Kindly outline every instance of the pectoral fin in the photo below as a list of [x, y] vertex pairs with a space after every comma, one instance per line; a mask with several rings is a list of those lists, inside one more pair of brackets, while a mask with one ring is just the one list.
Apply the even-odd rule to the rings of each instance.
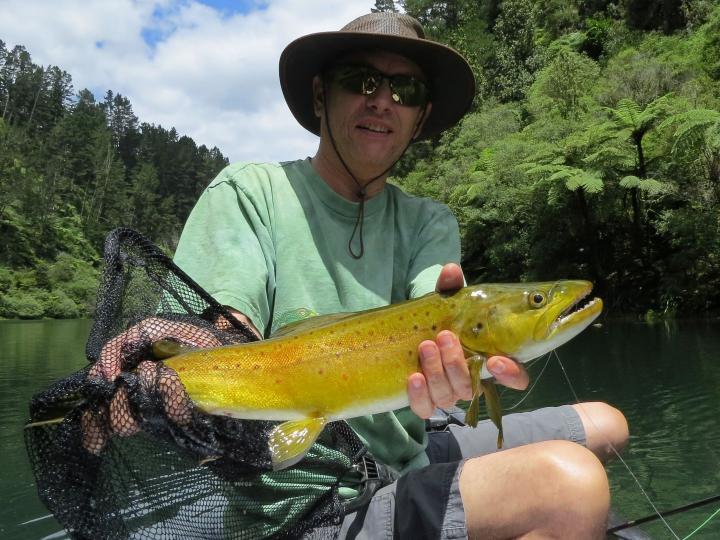
[[467, 359], [472, 385], [472, 398], [469, 407], [467, 411], [465, 420], [468, 425], [472, 427], [476, 427], [479, 419], [479, 397], [483, 394], [483, 389], [481, 377], [481, 372], [485, 362], [485, 357], [481, 355], [474, 355]]
[[273, 469], [278, 470], [287, 468], [299, 462], [308, 452], [327, 422], [323, 416], [298, 420], [287, 421], [273, 428], [269, 437], [269, 447], [272, 458]]
[[497, 448], [500, 449], [503, 443], [502, 410], [499, 397], [495, 383], [490, 380], [481, 379], [481, 383], [485, 396], [486, 404], [488, 415], [498, 429]]

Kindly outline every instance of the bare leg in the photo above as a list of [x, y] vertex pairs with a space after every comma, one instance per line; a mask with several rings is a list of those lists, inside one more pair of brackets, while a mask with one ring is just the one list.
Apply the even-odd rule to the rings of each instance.
[[609, 489], [605, 471], [595, 455], [580, 445], [564, 441], [548, 441], [519, 447], [469, 460], [465, 464], [460, 477], [460, 490], [465, 510], [469, 538], [496, 539], [604, 539], [609, 502]]
[[615, 457], [613, 447], [619, 452], [623, 450], [627, 444], [629, 437], [629, 430], [627, 421], [622, 413], [617, 409], [603, 402], [584, 402], [573, 406], [581, 418], [586, 434], [586, 445], [604, 464]]

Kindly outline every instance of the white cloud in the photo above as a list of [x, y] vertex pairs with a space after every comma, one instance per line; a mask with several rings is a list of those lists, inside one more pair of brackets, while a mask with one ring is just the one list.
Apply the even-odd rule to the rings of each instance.
[[[354, 18], [370, 11], [374, 0], [272, 0], [262, 9], [243, 14], [217, 10], [192, 0], [3, 0], [0, 21], [0, 37], [8, 46], [25, 45], [36, 64], [58, 66], [72, 76], [75, 89], [90, 88], [100, 100], [108, 88], [127, 97], [140, 121], [158, 124], [190, 136], [199, 144], [217, 147], [232, 160], [287, 160], [314, 154], [318, 139], [298, 125], [284, 103], [278, 81], [278, 58], [284, 46], [297, 37], [312, 32], [338, 29]], [[143, 31], [159, 40], [153, 48], [143, 38]]]

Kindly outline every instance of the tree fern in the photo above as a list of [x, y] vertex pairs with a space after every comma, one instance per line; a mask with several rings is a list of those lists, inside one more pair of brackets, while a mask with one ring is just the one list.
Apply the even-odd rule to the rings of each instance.
[[672, 151], [675, 155], [689, 152], [694, 153], [700, 150], [706, 142], [711, 142], [718, 137], [714, 136], [720, 128], [720, 112], [712, 109], [694, 109], [668, 117], [659, 127], [663, 129], [673, 129], [673, 141]]
[[641, 179], [633, 175], [629, 175], [622, 178], [619, 183], [620, 186], [626, 189], [636, 189], [651, 197], [662, 195], [673, 191], [673, 185], [650, 178]]

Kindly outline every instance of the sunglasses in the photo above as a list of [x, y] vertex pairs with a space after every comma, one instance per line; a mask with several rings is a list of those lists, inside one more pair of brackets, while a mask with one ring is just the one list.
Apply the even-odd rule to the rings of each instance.
[[429, 98], [429, 90], [424, 82], [410, 75], [388, 75], [372, 67], [359, 65], [342, 65], [330, 69], [327, 73], [332, 81], [338, 84], [343, 90], [360, 95], [372, 95], [382, 84], [384, 80], [388, 81], [393, 101], [401, 105], [413, 107], [426, 105]]

